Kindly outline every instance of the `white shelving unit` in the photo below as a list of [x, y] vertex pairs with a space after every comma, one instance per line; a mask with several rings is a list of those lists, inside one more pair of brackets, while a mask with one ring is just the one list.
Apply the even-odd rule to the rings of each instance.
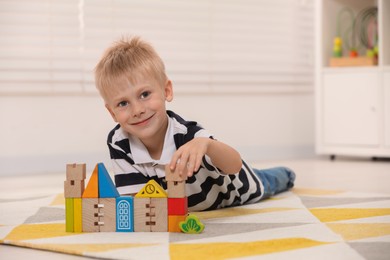
[[[333, 158], [337, 155], [345, 155], [371, 157], [390, 157], [390, 0], [316, 0], [315, 42], [316, 62], [316, 150], [318, 154], [329, 155]], [[333, 40], [337, 35], [337, 15], [344, 6], [356, 13], [365, 8], [373, 6], [378, 7], [378, 44], [379, 50], [378, 65], [362, 67], [329, 67], [329, 60], [333, 52]], [[359, 54], [364, 56], [364, 49]], [[345, 50], [344, 56], [348, 55]]]

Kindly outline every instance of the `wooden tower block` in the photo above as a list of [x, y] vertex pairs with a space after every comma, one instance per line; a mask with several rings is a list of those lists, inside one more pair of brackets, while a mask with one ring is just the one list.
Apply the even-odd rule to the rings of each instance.
[[134, 198], [129, 196], [130, 197], [117, 197], [116, 200], [116, 232], [133, 232], [134, 230], [134, 210], [133, 212], [134, 204]]
[[151, 225], [150, 226], [150, 230], [153, 232], [167, 232], [168, 230], [168, 219], [167, 202], [167, 198], [151, 198], [150, 205], [150, 217], [151, 215], [150, 221]]
[[84, 191], [84, 185], [85, 187], [84, 180], [67, 180], [65, 181], [64, 182], [64, 194], [65, 198], [81, 198]]
[[187, 174], [180, 175], [177, 171], [172, 172], [170, 169], [169, 165], [166, 165], [165, 168], [165, 172], [166, 176], [165, 177], [166, 181], [183, 181], [187, 180], [188, 177]]
[[134, 197], [134, 231], [137, 232], [149, 232], [151, 231], [150, 226], [150, 198], [140, 198]]
[[66, 219], [65, 217], [66, 225], [66, 232], [74, 232], [74, 199], [72, 198], [65, 198], [65, 213]]
[[188, 212], [188, 208], [187, 197], [183, 198], [168, 198], [168, 215], [186, 215]]
[[66, 167], [66, 179], [69, 180], [82, 180], [86, 179], [86, 164], [67, 164]]
[[179, 224], [181, 222], [186, 220], [187, 215], [169, 215], [168, 218], [168, 232], [181, 232], [181, 230]]
[[168, 197], [171, 198], [181, 198], [186, 197], [186, 185], [185, 181], [167, 181]]
[[134, 232], [168, 232], [167, 203], [167, 198], [140, 198], [134, 197]]
[[82, 218], [83, 232], [99, 232], [99, 210], [98, 206], [99, 202], [98, 198], [83, 198], [82, 201]]
[[114, 198], [99, 198], [99, 206], [98, 204], [99, 212], [99, 231], [102, 232], [115, 232], [116, 230], [116, 199]]
[[74, 219], [74, 232], [82, 232], [82, 199], [80, 198], [75, 198], [73, 199]]

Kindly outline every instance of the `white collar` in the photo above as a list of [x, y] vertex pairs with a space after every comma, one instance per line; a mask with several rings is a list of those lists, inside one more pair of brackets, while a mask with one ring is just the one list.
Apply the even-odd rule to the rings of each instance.
[[176, 150], [176, 146], [174, 140], [173, 123], [171, 118], [167, 116], [168, 118], [168, 125], [164, 140], [164, 144], [160, 160], [154, 160], [150, 155], [148, 151], [142, 142], [135, 136], [129, 135], [129, 140], [131, 152], [135, 164], [143, 164], [148, 163], [164, 165], [169, 164], [173, 155]]

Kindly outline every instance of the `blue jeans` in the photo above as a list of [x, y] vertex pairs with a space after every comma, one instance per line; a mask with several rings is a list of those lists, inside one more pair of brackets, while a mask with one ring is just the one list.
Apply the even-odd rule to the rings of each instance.
[[264, 186], [264, 194], [262, 199], [268, 198], [275, 194], [285, 191], [294, 186], [295, 177], [295, 173], [291, 169], [284, 167], [274, 167], [276, 168], [263, 169], [261, 170], [257, 169], [253, 169], [255, 173], [261, 180]]

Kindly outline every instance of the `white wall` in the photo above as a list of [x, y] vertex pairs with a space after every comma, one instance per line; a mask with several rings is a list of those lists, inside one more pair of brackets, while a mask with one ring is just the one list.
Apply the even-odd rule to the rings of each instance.
[[[63, 172], [66, 163], [85, 162], [90, 170], [97, 162], [104, 162], [110, 168], [108, 151], [106, 145], [106, 137], [109, 130], [114, 127], [114, 123], [105, 108], [101, 99], [97, 95], [75, 96], [70, 95], [66, 96], [0, 96], [0, 175], [19, 174], [30, 174], [52, 172]], [[188, 119], [196, 120], [215, 135], [217, 139], [228, 143], [239, 150], [248, 161], [259, 161], [267, 159], [305, 157], [314, 155], [314, 101], [312, 93], [306, 93], [284, 94], [225, 94], [176, 94], [174, 101], [167, 106]]]

